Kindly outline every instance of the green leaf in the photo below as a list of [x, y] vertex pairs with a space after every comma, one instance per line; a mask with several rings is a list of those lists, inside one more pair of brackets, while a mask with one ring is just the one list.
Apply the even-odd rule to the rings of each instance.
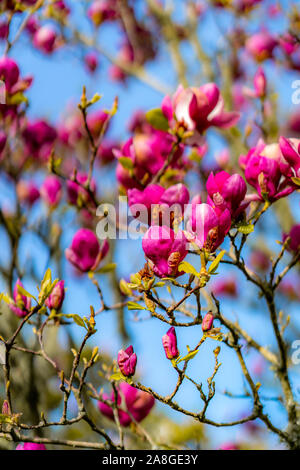
[[18, 106], [19, 104], [24, 103], [22, 102], [28, 103], [28, 100], [26, 96], [21, 92], [18, 92], [8, 98], [7, 100], [7, 104], [10, 105]]
[[124, 379], [124, 377], [122, 373], [121, 372], [117, 372], [115, 373], [110, 376], [110, 380], [113, 381], [125, 380]]
[[196, 356], [199, 351], [200, 350], [195, 350], [190, 352], [185, 356], [181, 358], [177, 361], [177, 364], [179, 364], [179, 363], [184, 361], [188, 361], [192, 359]]
[[118, 162], [121, 164], [124, 169], [131, 170], [134, 168], [134, 164], [130, 157], [121, 157], [119, 159], [118, 157]]
[[218, 255], [214, 261], [211, 264], [209, 268], [208, 273], [214, 273], [218, 267], [220, 262], [225, 254], [226, 252], [226, 250], [222, 250]]
[[119, 283], [119, 287], [122, 293], [127, 296], [131, 296], [132, 295], [132, 291], [128, 285], [128, 283], [124, 280], [126, 279], [121, 279]]
[[184, 261], [180, 263], [178, 267], [178, 271], [184, 271], [185, 273], [192, 274], [198, 277], [199, 275], [199, 274], [195, 268], [189, 263], [185, 261]]
[[18, 293], [27, 297], [29, 297], [33, 299], [37, 302], [36, 298], [22, 287], [23, 286], [18, 285], [17, 288]]
[[300, 186], [300, 178], [298, 177], [292, 177], [291, 179], [293, 183], [297, 185], [298, 186]]
[[159, 288], [165, 286], [165, 282], [161, 281], [159, 282], [158, 282], [152, 287], [155, 288]]
[[241, 223], [237, 226], [237, 230], [241, 233], [245, 235], [247, 235], [253, 232], [254, 230], [254, 225], [252, 224]]
[[102, 97], [99, 93], [96, 93], [90, 101], [91, 104], [93, 104], [99, 101]]
[[158, 130], [165, 131], [167, 132], [169, 128], [169, 124], [167, 119], [160, 108], [156, 108], [151, 110], [146, 113], [146, 118], [149, 124], [153, 127]]
[[84, 328], [86, 328], [84, 321], [78, 314], [59, 314], [56, 316], [69, 318], [73, 319], [76, 324]]
[[0, 297], [1, 302], [2, 300], [7, 304], [9, 305], [14, 303], [13, 299], [8, 296], [7, 294], [3, 293], [2, 294], [1, 292]]
[[127, 304], [128, 309], [131, 310], [146, 310], [146, 308], [139, 304], [135, 302], [131, 301], [130, 300]]
[[43, 281], [42, 279], [41, 287], [45, 286], [44, 285], [44, 284], [48, 284], [50, 282], [51, 284], [51, 270], [52, 269], [48, 268], [45, 273], [44, 276]]
[[139, 286], [141, 283], [141, 277], [139, 273], [134, 273], [136, 274], [131, 274], [130, 279], [131, 283]]
[[97, 273], [106, 273], [114, 271], [117, 265], [116, 263], [110, 263], [97, 270]]

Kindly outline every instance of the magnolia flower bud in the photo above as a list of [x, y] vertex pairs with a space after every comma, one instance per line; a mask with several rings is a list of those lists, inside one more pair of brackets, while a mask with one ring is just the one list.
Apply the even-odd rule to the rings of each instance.
[[262, 61], [268, 58], [272, 57], [274, 48], [276, 47], [277, 43], [276, 39], [267, 31], [263, 31], [253, 35], [247, 40], [246, 45], [246, 50], [258, 61]]
[[60, 181], [57, 176], [51, 175], [45, 179], [45, 180], [43, 184], [40, 189], [41, 195], [45, 202], [51, 207], [56, 207], [59, 203], [61, 199], [62, 195], [62, 186]]
[[19, 73], [19, 68], [15, 61], [10, 58], [6, 56], [5, 56], [0, 59], [0, 79], [5, 81], [6, 91], [10, 91], [14, 85], [18, 82], [20, 71]]
[[287, 238], [290, 238], [290, 241], [288, 247], [289, 251], [296, 253], [299, 251], [300, 251], [300, 224], [296, 225], [294, 225], [288, 234], [284, 234], [283, 239], [284, 242]]
[[212, 312], [208, 312], [204, 317], [202, 323], [202, 331], [205, 332], [209, 331], [213, 327], [214, 315], [213, 316]]
[[121, 371], [124, 376], [129, 377], [133, 376], [135, 372], [137, 360], [137, 358], [136, 354], [135, 354], [132, 346], [129, 346], [128, 348], [124, 350], [120, 350], [118, 354], [118, 359], [117, 359], [119, 367]]
[[87, 68], [91, 73], [95, 72], [98, 67], [98, 58], [96, 53], [92, 52], [90, 53], [89, 53], [85, 56], [84, 61]]
[[169, 360], [175, 359], [179, 356], [179, 352], [177, 348], [177, 339], [175, 329], [174, 327], [171, 327], [166, 334], [162, 337], [162, 341], [165, 352], [167, 359], [171, 359]]
[[56, 47], [57, 40], [57, 36], [56, 31], [51, 27], [52, 26], [46, 25], [39, 28], [34, 35], [33, 39], [33, 43], [36, 48], [47, 54], [49, 54], [53, 52]]
[[266, 94], [267, 83], [265, 73], [261, 66], [257, 71], [254, 77], [254, 86], [256, 97], [260, 98], [264, 98]]
[[96, 236], [91, 230], [85, 229], [83, 228], [78, 230], [73, 239], [70, 247], [65, 250], [65, 254], [67, 259], [77, 268], [82, 272], [86, 272], [91, 270], [95, 270], [100, 262], [106, 255], [108, 251], [109, 247], [107, 240], [104, 240], [101, 247]]
[[62, 280], [56, 284], [51, 293], [49, 297], [46, 299], [45, 304], [51, 309], [59, 310], [61, 307], [65, 296], [64, 281]]
[[31, 301], [30, 297], [28, 297], [18, 292], [18, 286], [23, 287], [23, 285], [19, 278], [15, 285], [13, 293], [13, 297], [14, 303], [9, 305], [10, 309], [12, 310], [14, 314], [21, 318], [26, 316], [29, 312], [31, 307]]
[[20, 202], [27, 205], [31, 207], [39, 198], [40, 197], [40, 193], [34, 182], [22, 180], [20, 180], [17, 185], [16, 189], [18, 198]]

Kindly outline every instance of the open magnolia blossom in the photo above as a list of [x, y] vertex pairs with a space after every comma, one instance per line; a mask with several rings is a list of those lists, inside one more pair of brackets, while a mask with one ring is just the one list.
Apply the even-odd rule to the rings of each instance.
[[215, 209], [208, 204], [204, 203], [192, 203], [192, 212], [187, 227], [188, 231], [193, 235], [193, 240], [199, 247], [209, 252], [214, 252], [222, 243], [231, 226], [231, 218], [230, 211], [226, 208], [219, 216]]
[[239, 161], [241, 166], [245, 172], [245, 177], [248, 183], [256, 189], [256, 194], [249, 195], [248, 200], [265, 200], [273, 202], [292, 193], [297, 188], [291, 179], [293, 168], [290, 163], [283, 154], [281, 149], [282, 145], [276, 144], [267, 145], [260, 139], [256, 147], [252, 148], [246, 156], [241, 156]]
[[171, 129], [174, 124], [174, 119], [187, 130], [193, 132], [193, 136], [188, 141], [193, 144], [199, 144], [203, 141], [202, 136], [204, 131], [213, 126], [222, 129], [232, 127], [238, 122], [240, 115], [236, 112], [228, 112], [224, 111], [224, 101], [217, 86], [213, 83], [209, 83], [197, 88], [184, 88], [180, 85], [173, 97], [166, 96], [162, 103], [162, 110], [169, 122]]

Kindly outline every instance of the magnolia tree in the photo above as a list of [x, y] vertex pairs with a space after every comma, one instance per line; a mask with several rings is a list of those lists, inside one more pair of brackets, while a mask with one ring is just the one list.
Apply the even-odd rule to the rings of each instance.
[[[299, 317], [300, 257], [299, 191], [300, 181], [300, 117], [297, 75], [300, 69], [300, 11], [298, 3], [257, 0], [188, 1], [128, 0], [59, 1], [55, 0], [1, 0], [0, 117], [1, 238], [0, 397], [0, 448], [27, 450], [75, 448], [98, 449], [174, 449], [197, 448], [232, 449], [273, 447], [300, 449], [300, 421], [298, 399], [300, 331]], [[24, 54], [33, 52], [40, 65], [74, 59], [78, 70], [85, 69], [86, 85], [74, 98], [75, 105], [57, 103], [63, 118], [44, 119], [49, 103], [58, 99], [50, 85], [44, 95], [38, 94], [39, 69], [33, 66], [33, 76], [25, 75]], [[114, 94], [130, 95], [131, 109], [122, 109], [122, 100], [112, 99], [108, 110], [101, 104], [101, 84], [109, 82]], [[111, 349], [103, 346], [112, 317], [116, 326]], [[145, 108], [139, 85], [152, 92], [152, 105]], [[88, 299], [79, 294], [80, 285], [88, 286]], [[131, 325], [141, 324], [142, 340]], [[146, 353], [147, 335], [152, 349]]]

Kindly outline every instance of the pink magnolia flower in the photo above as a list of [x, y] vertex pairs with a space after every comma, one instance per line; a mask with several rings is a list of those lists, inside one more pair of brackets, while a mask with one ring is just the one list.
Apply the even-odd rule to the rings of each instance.
[[51, 309], [59, 310], [61, 307], [65, 296], [64, 281], [62, 280], [58, 282], [57, 283], [53, 289], [49, 297], [46, 299], [45, 304]]
[[282, 154], [284, 158], [290, 166], [292, 170], [293, 176], [300, 178], [300, 139], [287, 139], [284, 137], [280, 137], [279, 143]]
[[77, 268], [83, 272], [87, 272], [91, 270], [95, 270], [99, 264], [101, 260], [105, 257], [109, 249], [109, 245], [107, 241], [108, 240], [104, 240], [101, 247], [96, 236], [91, 230], [82, 228], [77, 231], [73, 239], [70, 247], [65, 250], [65, 254], [67, 259]]
[[183, 232], [179, 230], [177, 234], [170, 228], [166, 226], [151, 226], [143, 237], [142, 246], [145, 255], [152, 261], [154, 273], [159, 277], [176, 277], [181, 275], [184, 273], [177, 270], [180, 263], [184, 259], [188, 252], [187, 249], [188, 242]]
[[109, 77], [112, 81], [119, 82], [125, 82], [127, 76], [123, 69], [122, 69], [118, 66], [114, 64], [115, 65], [111, 65], [109, 69]]
[[209, 204], [201, 203], [197, 203], [197, 201], [192, 201], [192, 212], [187, 225], [188, 230], [194, 238], [192, 239], [199, 247], [211, 252], [215, 251], [223, 242], [226, 235], [229, 231], [231, 226], [231, 219], [230, 212], [226, 207], [220, 215]]
[[39, 190], [34, 182], [30, 181], [22, 180], [20, 180], [17, 184], [16, 190], [19, 201], [24, 204], [29, 206], [30, 207], [40, 198], [40, 194]]
[[256, 96], [261, 98], [265, 97], [266, 93], [267, 83], [266, 77], [264, 71], [262, 67], [259, 67], [254, 77], [254, 87], [256, 94]]
[[[122, 426], [127, 427], [132, 421], [130, 416], [131, 414], [135, 421], [140, 422], [149, 414], [155, 403], [155, 400], [153, 396], [146, 392], [138, 390], [125, 382], [121, 382], [118, 387], [118, 395], [117, 400], [119, 420]], [[112, 407], [100, 401], [99, 400], [98, 405], [100, 412], [108, 418], [114, 421], [114, 416]], [[113, 391], [110, 395], [106, 394], [103, 394], [103, 400], [109, 400], [114, 403], [115, 399], [115, 395]]]
[[264, 141], [260, 140], [255, 148], [251, 149], [247, 156], [241, 156], [239, 161], [240, 165], [245, 171], [245, 177], [248, 183], [256, 189], [257, 194], [249, 196], [248, 200], [266, 200], [273, 202], [292, 193], [296, 188], [291, 182], [290, 178], [291, 174], [291, 168], [282, 154], [278, 144], [265, 145]]
[[214, 283], [214, 284], [212, 288], [214, 295], [219, 296], [217, 295], [223, 296], [236, 297], [238, 292], [237, 284], [235, 279], [233, 278], [230, 278], [226, 279], [221, 279]]
[[[162, 168], [172, 149], [174, 137], [164, 132], [158, 131], [153, 131], [149, 134], [139, 134], [125, 142], [120, 151], [117, 148], [114, 153], [117, 159], [124, 157], [130, 158], [133, 164], [134, 178], [131, 174], [129, 170], [123, 167], [121, 163], [117, 164], [116, 174], [118, 181], [127, 189], [136, 187], [140, 189], [143, 187], [138, 182], [147, 176], [149, 180]], [[171, 168], [180, 168], [180, 159], [183, 153], [183, 147], [179, 146], [172, 159]]]
[[214, 315], [211, 313], [213, 312], [208, 312], [204, 317], [202, 323], [202, 331], [205, 332], [206, 332], [212, 329], [214, 320]]
[[176, 332], [174, 327], [171, 327], [166, 334], [162, 337], [162, 341], [164, 349], [167, 359], [171, 360], [175, 359], [179, 356], [179, 352], [177, 346], [177, 339]]
[[270, 33], [266, 31], [262, 31], [253, 35], [247, 39], [246, 44], [246, 49], [253, 57], [255, 59], [259, 62], [263, 61], [273, 56], [273, 52], [277, 44], [277, 40]]
[[7, 21], [8, 20], [5, 20], [0, 22], [0, 39], [4, 40], [8, 38], [9, 32], [9, 25]]
[[135, 354], [132, 346], [129, 346], [127, 349], [119, 351], [117, 360], [120, 370], [124, 376], [129, 377], [133, 376], [135, 372], [137, 360], [137, 358], [136, 354]]
[[105, 138], [100, 144], [98, 148], [97, 155], [98, 163], [103, 164], [107, 164], [114, 161], [115, 160], [114, 151], [114, 150], [118, 150], [119, 144], [117, 141]]
[[40, 189], [41, 195], [45, 202], [51, 207], [56, 207], [59, 203], [61, 199], [62, 195], [62, 186], [60, 181], [59, 178], [54, 175], [48, 175]]
[[215, 175], [211, 173], [208, 178], [206, 183], [206, 187], [208, 194], [207, 203], [213, 207], [218, 215], [221, 215], [224, 209], [228, 209], [233, 219], [237, 218], [245, 209], [249, 203], [243, 203], [247, 190], [246, 184], [243, 178], [238, 174], [231, 175], [225, 171], [221, 171]]
[[[93, 202], [90, 195], [86, 189], [82, 186], [87, 182], [88, 178], [88, 174], [79, 172], [76, 175], [76, 180], [77, 182], [70, 180], [67, 181], [67, 194], [69, 203], [76, 206], [81, 203], [90, 204]], [[96, 193], [96, 185], [94, 180], [92, 179], [90, 183], [91, 192]]]
[[300, 224], [296, 225], [294, 225], [288, 234], [284, 234], [283, 236], [283, 240], [284, 242], [287, 238], [288, 237], [290, 238], [289, 247], [289, 251], [297, 253], [299, 250], [300, 252]]
[[278, 291], [283, 295], [287, 297], [291, 301], [299, 301], [300, 299], [300, 279], [296, 279], [296, 282], [292, 282], [291, 280], [284, 280], [279, 284]]
[[289, 131], [292, 133], [299, 134], [300, 132], [300, 114], [299, 109], [297, 112], [291, 113], [288, 119], [288, 123], [287, 123]]
[[37, 17], [33, 15], [31, 15], [28, 20], [26, 24], [26, 29], [28, 33], [32, 36], [33, 36], [40, 27], [40, 24]]
[[57, 133], [54, 127], [44, 120], [36, 120], [38, 121], [28, 122], [26, 125], [22, 135], [25, 142], [26, 153], [31, 156], [44, 160], [48, 158], [53, 144], [57, 137]]
[[54, 30], [52, 26], [48, 25], [45, 25], [41, 27], [34, 33], [33, 39], [33, 43], [36, 48], [43, 52], [47, 54], [50, 54], [57, 48], [58, 44], [58, 40], [56, 31]]
[[26, 442], [27, 443], [18, 444], [18, 447], [17, 445], [16, 450], [32, 450], [30, 451], [39, 450], [37, 451], [43, 450], [47, 450], [44, 444], [42, 444]]
[[95, 0], [89, 8], [87, 14], [96, 27], [100, 26], [104, 21], [112, 21], [117, 17], [116, 4], [115, 0]]
[[250, 265], [255, 269], [261, 271], [267, 271], [269, 268], [271, 263], [270, 258], [264, 251], [257, 249], [256, 249], [251, 253], [250, 260]]
[[33, 45], [42, 52], [46, 54], [50, 54], [58, 48], [59, 42], [57, 34], [55, 30], [52, 26], [48, 25], [44, 25], [39, 28], [33, 35]]
[[20, 74], [19, 68], [15, 61], [10, 58], [6, 56], [3, 56], [0, 60], [0, 79], [5, 81], [6, 91], [10, 92], [15, 84], [18, 82]]
[[98, 66], [98, 57], [96, 53], [92, 52], [89, 53], [85, 55], [84, 61], [87, 68], [91, 73], [93, 73], [97, 70]]
[[29, 312], [31, 307], [31, 298], [19, 293], [18, 289], [18, 285], [19, 286], [23, 288], [24, 287], [20, 279], [18, 279], [14, 287], [13, 293], [13, 297], [14, 303], [9, 305], [9, 307], [14, 314], [21, 318], [26, 316]]
[[[174, 218], [184, 217], [184, 207], [189, 201], [189, 190], [182, 184], [174, 185], [166, 189], [157, 184], [151, 184], [144, 189], [140, 190], [135, 188], [128, 190], [128, 202], [134, 216], [143, 222], [154, 225], [167, 225], [171, 226]], [[170, 207], [172, 211], [170, 215]]]
[[87, 116], [87, 124], [91, 133], [92, 134], [94, 138], [98, 138], [103, 128], [103, 127], [108, 119], [109, 115], [105, 112], [101, 110], [98, 110], [91, 113]]
[[288, 56], [292, 55], [299, 47], [299, 43], [298, 43], [296, 38], [289, 33], [288, 32], [279, 37], [278, 41], [281, 48]]
[[254, 90], [250, 89], [246, 87], [243, 89], [246, 96], [250, 97], [251, 98], [265, 98], [267, 89], [267, 81], [266, 76], [262, 67], [259, 67], [255, 74], [253, 82], [254, 86]]
[[228, 128], [233, 126], [238, 122], [240, 115], [236, 112], [225, 112], [223, 99], [217, 86], [213, 83], [209, 83], [197, 88], [194, 87], [185, 89], [180, 85], [172, 98], [166, 96], [162, 103], [162, 110], [172, 128], [174, 118], [188, 130], [195, 132], [191, 142], [197, 143], [201, 143], [201, 136], [209, 127]]

